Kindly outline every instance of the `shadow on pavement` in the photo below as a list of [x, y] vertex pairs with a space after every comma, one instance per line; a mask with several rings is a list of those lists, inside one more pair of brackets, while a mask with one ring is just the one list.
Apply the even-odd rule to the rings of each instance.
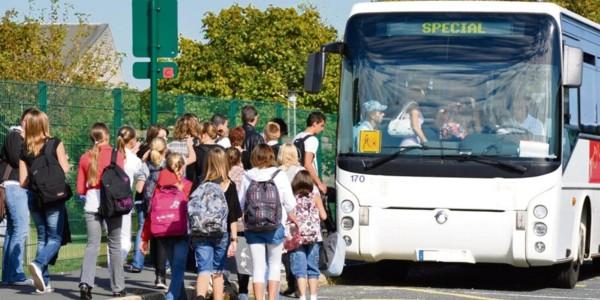
[[[341, 277], [330, 279], [334, 284], [349, 285], [364, 285], [402, 287], [424, 287], [454, 289], [487, 289], [511, 291], [533, 291], [553, 287], [553, 269], [548, 267], [538, 268], [518, 268], [506, 265], [490, 264], [478, 264], [474, 265], [460, 264], [416, 263], [392, 261], [382, 261], [382, 262], [350, 266], [346, 266]], [[580, 272], [580, 281], [594, 277], [598, 274], [591, 263], [585, 263]]]

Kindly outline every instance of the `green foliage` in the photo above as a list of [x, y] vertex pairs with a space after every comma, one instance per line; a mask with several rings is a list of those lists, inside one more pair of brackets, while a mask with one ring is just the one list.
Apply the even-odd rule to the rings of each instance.
[[[35, 82], [41, 80], [61, 84], [65, 83], [91, 85], [101, 85], [98, 81], [103, 75], [116, 72], [116, 66], [120, 65], [121, 54], [108, 53], [104, 51], [88, 51], [83, 53], [81, 47], [91, 28], [85, 24], [85, 15], [75, 13], [79, 20], [79, 24], [74, 33], [68, 34], [66, 22], [70, 13], [70, 4], [61, 4], [59, 0], [52, 0], [48, 15], [44, 10], [36, 17], [28, 15], [23, 16], [15, 10], [6, 10], [0, 20], [0, 80], [11, 80]], [[102, 49], [102, 44], [97, 46]], [[35, 5], [31, 1], [30, 6]]]
[[313, 7], [285, 8], [269, 7], [264, 12], [251, 6], [245, 7], [235, 5], [218, 13], [207, 13], [202, 21], [204, 33], [204, 41], [195, 41], [181, 37], [180, 42], [180, 56], [174, 60], [179, 64], [179, 76], [175, 79], [159, 81], [161, 90], [179, 94], [184, 93], [223, 98], [259, 99], [285, 103], [288, 91], [293, 90], [298, 91], [298, 104], [302, 107], [318, 107], [328, 113], [337, 110], [337, 82], [339, 82], [339, 57], [331, 56], [323, 92], [317, 95], [308, 95], [303, 92], [303, 84], [305, 64], [309, 53], [318, 51], [321, 45], [335, 40], [337, 35], [336, 30], [330, 26], [324, 25], [318, 12]]

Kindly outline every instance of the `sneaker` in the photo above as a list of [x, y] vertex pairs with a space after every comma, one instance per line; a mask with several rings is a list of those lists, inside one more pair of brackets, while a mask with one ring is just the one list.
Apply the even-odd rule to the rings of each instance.
[[130, 267], [129, 265], [128, 272], [133, 273], [141, 273], [142, 271], [142, 270], [138, 268], [131, 265]]
[[80, 289], [80, 299], [83, 300], [91, 300], [92, 298], [91, 289], [93, 288], [88, 285], [84, 283], [80, 283], [79, 287]]
[[163, 289], [164, 290], [168, 289], [168, 287], [166, 283], [166, 278], [162, 276], [158, 276], [155, 280], [155, 288], [159, 289]]
[[21, 286], [34, 286], [34, 282], [33, 279], [26, 279], [22, 281], [11, 282], [13, 283], [8, 283], [8, 285]]
[[239, 295], [238, 299], [241, 300], [248, 300], [248, 294], [239, 294]]
[[124, 289], [118, 292], [113, 292], [113, 297], [125, 297], [127, 294], [126, 290]]
[[34, 285], [37, 290], [43, 291], [46, 289], [40, 268], [33, 262], [32, 261], [29, 265], [29, 270], [33, 280]]
[[49, 283], [44, 290], [42, 290], [36, 289], [35, 292], [37, 294], [43, 294], [50, 293], [54, 292], [54, 290]]

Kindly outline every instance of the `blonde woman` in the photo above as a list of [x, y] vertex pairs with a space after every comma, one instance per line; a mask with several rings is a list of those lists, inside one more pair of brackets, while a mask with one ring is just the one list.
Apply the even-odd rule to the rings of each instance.
[[[136, 188], [137, 193], [141, 195], [142, 199], [141, 203], [135, 205], [138, 213], [138, 231], [137, 235], [133, 262], [130, 271], [134, 273], [138, 273], [142, 271], [144, 266], [144, 254], [140, 251], [141, 237], [148, 211], [150, 201], [154, 192], [160, 171], [164, 169], [168, 152], [166, 140], [156, 136], [149, 144], [150, 149], [149, 154], [149, 160], [145, 162], [137, 173], [135, 174]], [[155, 287], [161, 289], [167, 289], [166, 280], [166, 264], [167, 256], [166, 251], [161, 242], [153, 239], [151, 243], [153, 259], [152, 259], [155, 269]]]
[[[208, 153], [206, 161], [206, 174], [204, 182], [209, 182], [218, 183], [222, 191], [227, 203], [227, 232], [219, 237], [192, 237], [192, 243], [195, 253], [198, 275], [196, 289], [197, 299], [205, 299], [208, 289], [209, 282], [211, 277], [213, 281], [213, 299], [220, 300], [224, 298], [223, 290], [224, 284], [223, 272], [225, 268], [225, 263], [227, 256], [234, 256], [237, 248], [237, 220], [242, 217], [242, 213], [239, 202], [235, 183], [230, 180], [228, 176], [228, 161], [224, 150], [219, 147], [214, 147]], [[203, 185], [201, 185], [198, 190], [202, 189]], [[201, 197], [200, 193], [197, 195]]]
[[[37, 293], [46, 293], [52, 291], [49, 280], [48, 265], [60, 249], [65, 231], [69, 229], [64, 201], [46, 203], [43, 195], [34, 193], [30, 200], [29, 205], [34, 222], [36, 226], [38, 236], [37, 243], [37, 251], [35, 259], [28, 265]], [[22, 187], [28, 186], [29, 178], [28, 179], [29, 170], [37, 159], [49, 155], [53, 156], [58, 162], [65, 174], [70, 169], [64, 145], [59, 139], [51, 137], [49, 133], [49, 121], [47, 115], [36, 109], [32, 109], [24, 120], [24, 151], [19, 162], [19, 180]]]
[[[91, 291], [94, 285], [96, 273], [96, 266], [102, 234], [102, 224], [106, 223], [108, 234], [108, 244], [110, 260], [110, 283], [113, 296], [122, 296], [126, 295], [125, 288], [121, 254], [121, 236], [122, 216], [106, 218], [99, 214], [101, 180], [103, 171], [110, 164], [113, 149], [109, 143], [110, 137], [108, 127], [103, 123], [95, 123], [90, 130], [90, 138], [93, 146], [80, 157], [77, 179], [77, 191], [80, 196], [85, 195], [84, 214], [87, 231], [87, 244], [82, 266], [80, 284], [79, 283], [81, 299], [92, 299]], [[117, 152], [117, 165], [123, 169], [124, 163], [124, 153]]]

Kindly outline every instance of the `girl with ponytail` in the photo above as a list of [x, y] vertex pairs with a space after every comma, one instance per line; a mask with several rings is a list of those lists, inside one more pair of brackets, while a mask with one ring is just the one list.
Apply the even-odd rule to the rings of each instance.
[[[192, 182], [184, 178], [185, 164], [183, 156], [177, 153], [170, 153], [166, 159], [166, 167], [159, 172], [155, 194], [159, 196], [153, 197], [152, 201], [166, 201], [161, 205], [169, 205], [170, 208], [180, 209], [179, 214], [169, 211], [169, 214], [174, 214], [177, 216], [171, 219], [171, 223], [163, 224], [163, 226], [172, 227], [176, 227], [179, 221], [183, 220], [184, 224], [187, 223], [187, 200], [191, 192]], [[188, 243], [187, 230], [185, 229], [181, 232], [171, 232], [167, 231], [156, 235], [151, 243], [157, 243], [165, 250], [172, 269], [171, 276], [171, 281], [166, 295], [166, 299], [186, 299], [186, 294], [184, 283], [184, 275], [189, 247]], [[141, 253], [147, 253], [149, 249], [148, 240], [153, 237], [152, 224], [153, 221], [152, 214], [157, 213], [156, 217], [165, 211], [158, 208], [161, 206], [153, 202], [144, 226], [142, 234], [142, 242], [140, 246]], [[180, 191], [176, 195], [164, 191], [171, 190], [172, 186]]]
[[[108, 234], [108, 244], [110, 260], [110, 284], [114, 296], [125, 296], [125, 289], [121, 253], [121, 232], [122, 220], [121, 216], [109, 218], [102, 217], [98, 213], [100, 197], [100, 189], [103, 170], [110, 164], [113, 149], [109, 143], [110, 138], [109, 130], [104, 123], [95, 123], [90, 130], [90, 138], [92, 145], [80, 158], [77, 179], [77, 192], [85, 201], [84, 208], [87, 231], [87, 244], [83, 262], [79, 287], [81, 299], [92, 299], [91, 290], [94, 285], [97, 258], [99, 254], [102, 230], [102, 222], [106, 223]], [[117, 163], [122, 169], [124, 166], [124, 154], [120, 151], [117, 155]]]
[[[142, 161], [136, 154], [140, 145], [136, 138], [136, 132], [134, 128], [126, 125], [119, 129], [117, 135], [117, 148], [119, 152], [124, 154], [125, 156], [124, 170], [130, 180], [132, 191], [134, 187], [134, 174], [140, 170], [142, 166]], [[129, 252], [131, 248], [131, 228], [132, 216], [133, 210], [129, 213], [122, 216], [121, 237], [121, 258], [125, 263]]]
[[[160, 171], [164, 169], [166, 164], [166, 157], [168, 152], [166, 140], [160, 137], [155, 137], [149, 144], [148, 159], [144, 162], [139, 170], [134, 177], [136, 184], [136, 191], [141, 197], [136, 201], [135, 206], [138, 216], [138, 231], [135, 242], [133, 262], [128, 270], [133, 273], [139, 273], [143, 270], [144, 264], [144, 254], [140, 251], [141, 237], [150, 203]], [[152, 239], [151, 245], [152, 249], [153, 261], [155, 269], [155, 288], [166, 289], [166, 266], [167, 256], [166, 251], [161, 243]]]

